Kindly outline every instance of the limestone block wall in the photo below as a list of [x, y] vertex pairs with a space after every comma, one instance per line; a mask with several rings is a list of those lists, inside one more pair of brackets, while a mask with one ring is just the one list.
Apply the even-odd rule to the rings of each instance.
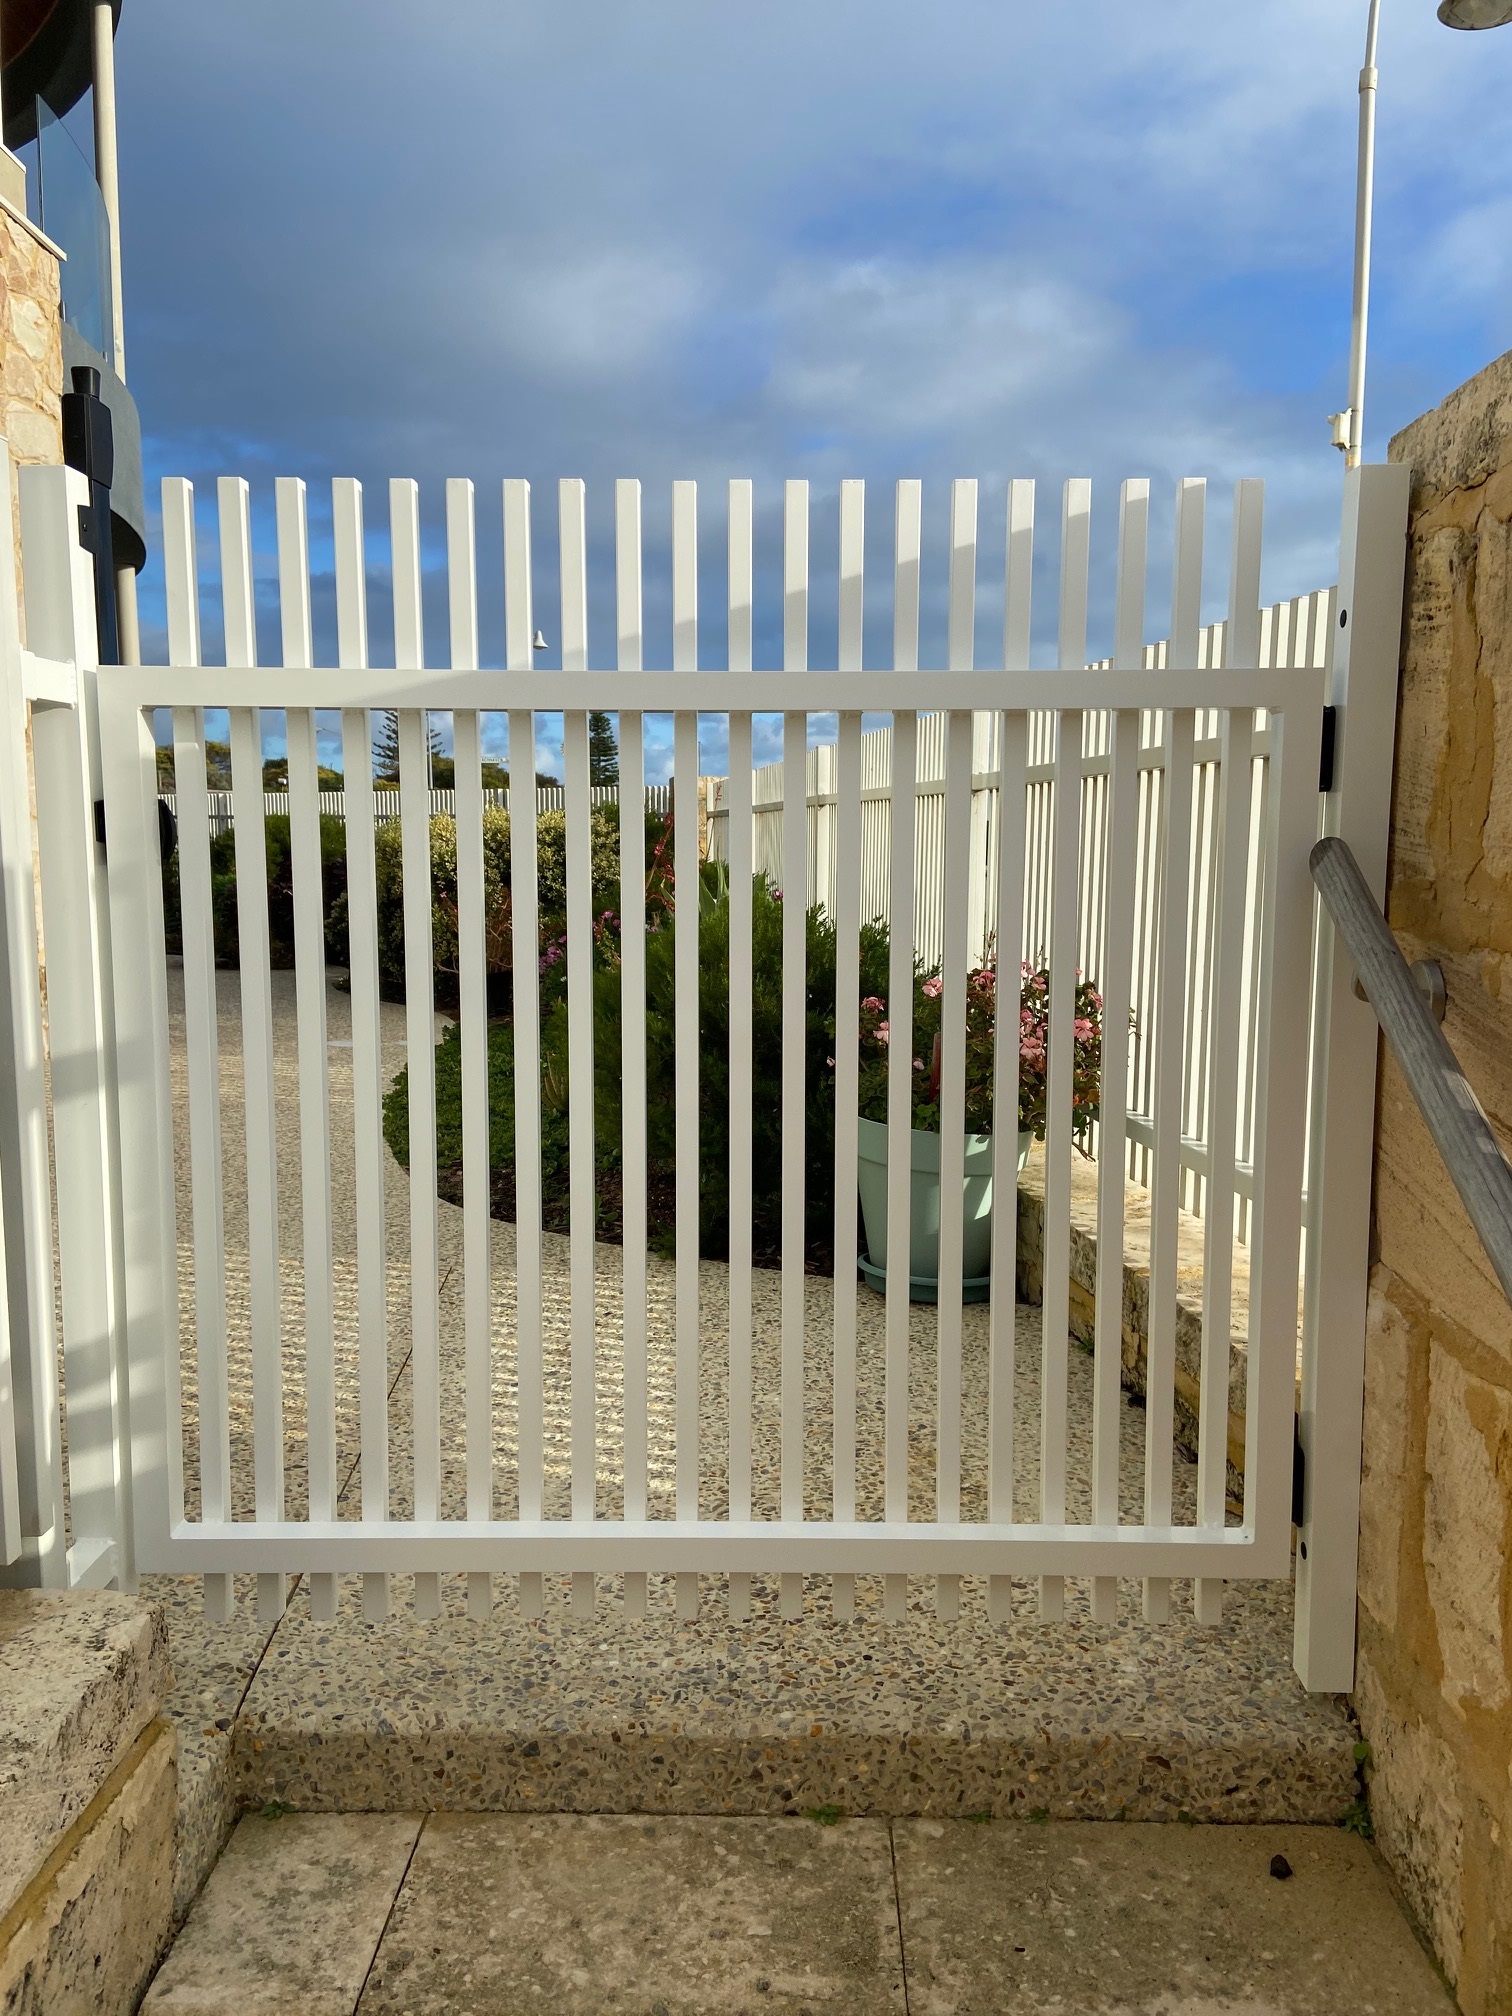
[[[0, 209], [0, 430], [9, 441], [13, 464], [62, 461], [61, 416], [63, 376], [58, 257], [28, 222], [8, 209]], [[12, 499], [19, 528], [19, 498]]]
[[[1375, 1241], [1368, 1328], [1357, 1709], [1374, 1757], [1370, 1789], [1379, 1841], [1430, 1935], [1468, 2016], [1512, 2009], [1512, 1575], [1512, 1316], [1400, 1075], [1388, 1053], [1382, 1061], [1374, 1184]], [[1450, 1000], [1444, 1029], [1505, 1144], [1512, 1145], [1512, 354], [1506, 355], [1401, 434], [1389, 453], [1414, 469], [1388, 911], [1404, 951], [1442, 963]]]

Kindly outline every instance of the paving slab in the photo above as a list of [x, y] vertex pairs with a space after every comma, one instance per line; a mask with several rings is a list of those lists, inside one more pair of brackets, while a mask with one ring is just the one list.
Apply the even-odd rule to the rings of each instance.
[[179, 2016], [352, 2016], [412, 1853], [421, 1823], [416, 1815], [285, 1815], [242, 1819], [145, 1998], [143, 2010]]
[[448, 1814], [429, 1819], [359, 2006], [359, 2016], [716, 2016], [742, 2011], [837, 2016], [880, 2016], [905, 2010], [890, 1847], [885, 1824], [861, 1822], [682, 1820]]
[[[910, 2016], [1279, 2016], [1453, 2016], [1454, 2004], [1400, 1909], [1378, 1856], [1357, 1836], [1322, 1828], [1040, 1825], [981, 1826], [926, 1821], [896, 1822], [893, 1832]], [[1285, 1880], [1270, 1873], [1276, 1855], [1293, 1871]]]

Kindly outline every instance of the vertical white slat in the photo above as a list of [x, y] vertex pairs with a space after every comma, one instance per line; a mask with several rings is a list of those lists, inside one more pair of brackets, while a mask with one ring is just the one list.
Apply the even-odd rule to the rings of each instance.
[[[1193, 788], [1194, 714], [1190, 709], [1168, 711], [1165, 718], [1160, 939], [1156, 991], [1151, 1200], [1151, 1246], [1146, 1395], [1145, 1524], [1167, 1527], [1172, 1515], [1176, 1298], [1180, 1190], [1186, 963], [1190, 886], [1190, 840]], [[1206, 484], [1200, 479], [1182, 479], [1177, 488], [1172, 618], [1168, 662], [1175, 669], [1195, 667], [1198, 651]], [[1143, 1608], [1147, 1622], [1169, 1621], [1169, 1578], [1145, 1578]]]
[[[230, 711], [230, 729], [245, 1114], [249, 1264], [249, 1313], [252, 1343], [253, 1425], [256, 1517], [277, 1522], [285, 1516], [279, 1253], [271, 989], [260, 709], [240, 708]], [[248, 485], [243, 478], [221, 478], [217, 484], [227, 664], [248, 667], [257, 664]], [[282, 1573], [258, 1575], [258, 1610], [263, 1621], [277, 1621], [286, 1603], [286, 1583]]]
[[[728, 858], [730, 882], [730, 1014], [729, 1037], [730, 1106], [729, 1231], [729, 1517], [737, 1522], [752, 1517], [752, 1432], [753, 998], [752, 919], [753, 902], [752, 723], [749, 711], [729, 715]], [[731, 673], [751, 672], [753, 647], [752, 484], [748, 479], [732, 479], [728, 491], [728, 668]], [[729, 1607], [732, 1620], [749, 1616], [750, 1574], [736, 1573], [729, 1578]]]
[[[1092, 1523], [1101, 1527], [1118, 1525], [1125, 1222], [1124, 1210], [1129, 1069], [1130, 1014], [1133, 974], [1139, 712], [1133, 707], [1118, 709], [1112, 720], [1106, 832], [1107, 893], [1102, 971], [1103, 1012], [1098, 1145], [1098, 1247], [1094, 1357]], [[1114, 664], [1117, 671], [1137, 671], [1142, 648], [1148, 545], [1149, 481], [1127, 480], [1121, 491]], [[1091, 1613], [1098, 1624], [1116, 1623], [1117, 1578], [1104, 1575], [1093, 1580]]]
[[[1073, 1152], [1073, 1064], [1083, 717], [1077, 710], [1057, 713], [1049, 961], [1050, 981], [1046, 1116], [1044, 1272], [1041, 1404], [1041, 1521], [1055, 1526], [1065, 1520], [1068, 1386], [1071, 1156]], [[1073, 478], [1064, 486], [1059, 659], [1062, 671], [1085, 665], [1090, 521], [1090, 483]], [[1063, 1609], [1063, 1577], [1040, 1577], [1040, 1614], [1043, 1621], [1058, 1621]]]
[[[528, 708], [509, 712], [510, 814], [514, 1044], [516, 1223], [516, 1354], [519, 1518], [536, 1522], [544, 1516], [544, 1388], [542, 1282], [539, 933], [537, 815], [534, 712]], [[522, 479], [506, 479], [502, 489], [507, 670], [531, 670], [533, 635], [529, 483]], [[544, 1611], [544, 1576], [529, 1570], [519, 1576], [519, 1610], [526, 1619], [539, 1619]]]
[[[675, 1008], [674, 1012], [676, 1140], [676, 1517], [696, 1521], [699, 1511], [699, 1055], [699, 843], [697, 806], [698, 722], [696, 713], [684, 711], [674, 717]], [[673, 670], [697, 670], [697, 494], [694, 482], [679, 480], [673, 485]], [[677, 1613], [687, 1621], [698, 1617], [699, 1579], [696, 1573], [682, 1572], [677, 1575]]]
[[[1210, 1096], [1203, 1294], [1203, 1332], [1198, 1441], [1198, 1524], [1222, 1530], [1225, 1519], [1236, 1149], [1239, 1120], [1238, 1100], [1240, 1017], [1244, 999], [1245, 908], [1252, 786], [1253, 709], [1226, 709], [1221, 718], [1221, 784], [1218, 817], [1213, 1022], [1210, 1040]], [[1239, 482], [1235, 492], [1226, 672], [1256, 666], [1259, 656], [1259, 595], [1264, 485], [1255, 479]], [[1198, 1578], [1193, 1598], [1199, 1623], [1221, 1622], [1223, 1582], [1216, 1578]]]
[[[454, 712], [460, 1066], [462, 1115], [466, 1506], [469, 1522], [489, 1521], [493, 1513], [492, 1337], [488, 995], [484, 930], [485, 900], [481, 720], [476, 711]], [[446, 487], [449, 642], [453, 668], [475, 670], [479, 663], [474, 489], [471, 480], [452, 478]], [[468, 1610], [479, 1621], [492, 1611], [492, 1575], [474, 1570], [467, 1577]]]
[[[1019, 1012], [1024, 944], [1027, 802], [1028, 715], [1018, 711], [1000, 717], [995, 947], [998, 1007], [994, 1061], [994, 1198], [989, 1325], [988, 1519], [996, 1525], [1014, 1519], [1014, 1386], [1016, 1366], [1017, 1165], [1019, 1094]], [[1015, 479], [1009, 485], [1005, 582], [1004, 667], [1010, 671], [1028, 670], [1031, 632], [1034, 494], [1033, 481]], [[988, 1612], [991, 1622], [1005, 1625], [1011, 1616], [1011, 1577], [988, 1577]]]
[[[1318, 925], [1312, 1040], [1313, 1061], [1308, 1170], [1306, 1277], [1298, 1432], [1305, 1461], [1304, 1520], [1297, 1537], [1294, 1665], [1309, 1690], [1344, 1690], [1353, 1686], [1361, 1433], [1378, 1033], [1371, 1009], [1354, 996], [1350, 964], [1325, 914]], [[1361, 467], [1346, 474], [1338, 592], [1329, 609], [1328, 696], [1341, 712], [1333, 785], [1321, 808], [1322, 831], [1347, 841], [1377, 902], [1385, 901], [1410, 470], [1401, 463]]]
[[[915, 709], [894, 713], [890, 789], [890, 922], [886, 1308], [885, 1313], [884, 1486], [885, 1516], [890, 1523], [909, 1519], [910, 1254], [914, 923], [919, 719]], [[915, 480], [899, 481], [896, 496], [894, 602], [894, 666], [899, 671], [918, 670], [922, 486]], [[906, 1615], [908, 1588], [905, 1574], [884, 1577], [884, 1617], [894, 1622]]]
[[[6, 1271], [4, 1239], [0, 1236], [0, 1567], [9, 1567], [21, 1558], [24, 1546], [20, 1488], [21, 1483], [12, 1358], [8, 1276]], [[0, 1226], [3, 1222], [5, 1190], [4, 1170], [0, 1166]], [[22, 1346], [18, 1340], [15, 1359], [19, 1363]]]
[[[78, 667], [78, 705], [31, 709], [35, 860], [40, 882], [42, 933], [51, 978], [46, 1019], [48, 1048], [56, 1066], [50, 1084], [56, 1230], [71, 1535], [64, 1566], [66, 1581], [132, 1585], [135, 1570], [123, 1483], [127, 1465], [121, 1283], [119, 1161], [113, 1126], [114, 1056], [107, 1008], [113, 954], [104, 903], [104, 857], [95, 837], [93, 808], [100, 795], [95, 612], [91, 563], [79, 543], [79, 512], [89, 493], [80, 474], [55, 465], [24, 470], [19, 478], [29, 648]], [[19, 667], [14, 600], [7, 594], [1, 615], [11, 679]], [[37, 977], [22, 964], [15, 990], [29, 992]], [[18, 1278], [25, 1280], [26, 1260], [18, 1250]], [[17, 1367], [24, 1383], [33, 1368]]]
[[[351, 1003], [356, 1242], [358, 1289], [358, 1362], [362, 1517], [365, 1522], [385, 1521], [389, 1514], [388, 1357], [387, 1268], [382, 1107], [385, 1088], [380, 1025], [372, 717], [368, 710], [346, 709], [342, 716]], [[339, 664], [360, 668], [367, 664], [366, 567], [361, 486], [350, 478], [333, 482], [333, 535]], [[363, 1615], [372, 1623], [388, 1615], [389, 1583], [384, 1573], [363, 1574]]]
[[[857, 1366], [857, 1269], [851, 1261], [857, 1222], [856, 1173], [858, 1149], [859, 936], [861, 919], [862, 833], [861, 814], [862, 718], [859, 713], [841, 713], [837, 725], [834, 823], [836, 962], [834, 1216], [833, 1517], [841, 1523], [856, 1517]], [[838, 666], [842, 670], [862, 670], [864, 601], [864, 483], [847, 479], [840, 486]], [[837, 1620], [848, 1621], [854, 1616], [855, 1576], [832, 1577], [832, 1607]]]
[[[645, 844], [643, 718], [638, 710], [621, 709], [619, 714], [620, 776], [622, 1111], [622, 1270], [624, 1426], [624, 1517], [641, 1521], [647, 1514], [648, 1464], [647, 1305], [646, 1281], [647, 1171], [645, 913]], [[615, 487], [617, 664], [621, 671], [640, 671], [643, 651], [641, 497], [639, 481], [620, 478]], [[647, 1614], [647, 1574], [633, 1571], [624, 1577], [625, 1616], [637, 1619]]]
[[[570, 711], [563, 718], [569, 1082], [569, 1256], [571, 1348], [571, 1496], [573, 1520], [591, 1521], [596, 1513], [596, 1348], [594, 1278], [595, 1177], [592, 914], [588, 719], [582, 711]], [[581, 479], [559, 479], [559, 566], [562, 669], [569, 672], [587, 670], [587, 596], [585, 496]], [[597, 1578], [590, 1571], [572, 1575], [572, 1611], [581, 1619], [593, 1618]]]
[[[223, 1191], [215, 955], [209, 852], [210, 839], [203, 709], [178, 708], [172, 715], [180, 884], [194, 1265], [201, 1517], [218, 1522], [231, 1518], [229, 1414]], [[172, 478], [162, 488], [166, 615], [170, 663], [186, 667], [201, 664], [199, 599], [192, 485]], [[234, 1597], [231, 1575], [205, 1577], [205, 1608], [212, 1621], [228, 1621]]]
[[[436, 1164], [434, 971], [430, 853], [429, 716], [421, 709], [401, 708], [398, 713], [410, 1169], [411, 1380], [415, 1519], [426, 1521], [440, 1518], [440, 1420], [439, 1273]], [[390, 488], [395, 661], [397, 670], [419, 670], [424, 662], [418, 487], [411, 479], [391, 479]], [[441, 1615], [440, 1575], [426, 1571], [415, 1576], [415, 1614], [423, 1620]]]
[[[290, 710], [286, 719], [296, 967], [309, 1511], [312, 1521], [335, 1520], [338, 1496], [334, 1314], [324, 915], [315, 710]], [[279, 478], [276, 487], [281, 642], [284, 665], [308, 668], [313, 664], [305, 484], [297, 479]], [[311, 1615], [317, 1621], [331, 1621], [337, 1613], [338, 1580], [332, 1573], [310, 1576]]]
[[[149, 714], [140, 708], [115, 704], [108, 680], [99, 687], [101, 756], [107, 816], [120, 1153], [131, 1180], [123, 1187], [127, 1327], [130, 1362], [131, 1484], [136, 1535], [160, 1544], [185, 1517], [179, 1366], [179, 1317], [173, 1124], [157, 801], [156, 753]], [[0, 586], [0, 634], [9, 634], [15, 611], [9, 586]], [[11, 536], [8, 488], [0, 516], [0, 540]], [[220, 1577], [206, 1577], [206, 1607], [215, 1606]], [[11, 799], [0, 795], [0, 819]]]
[[[804, 1516], [804, 1321], [806, 1030], [807, 762], [807, 715], [791, 710], [783, 718], [783, 840], [781, 1317], [781, 1515], [784, 1522], [800, 1522]], [[788, 481], [784, 494], [784, 670], [807, 670], [809, 575], [809, 498], [807, 482]], [[789, 1573], [780, 1578], [780, 1612], [786, 1619], [802, 1615], [803, 1577]]]
[[[940, 1209], [937, 1269], [936, 1518], [949, 1525], [960, 1519], [961, 1466], [962, 1302], [957, 1285], [963, 1275], [963, 1234], [966, 973], [968, 957], [968, 908], [972, 885], [969, 865], [973, 723], [971, 715], [957, 712], [948, 716], [945, 754], [942, 847], [942, 1033], [940, 1095]], [[978, 492], [975, 479], [956, 479], [951, 494], [948, 650], [950, 670], [969, 670], [974, 666]], [[942, 1620], [954, 1620], [959, 1610], [959, 1577], [943, 1576], [936, 1579], [936, 1609]]]

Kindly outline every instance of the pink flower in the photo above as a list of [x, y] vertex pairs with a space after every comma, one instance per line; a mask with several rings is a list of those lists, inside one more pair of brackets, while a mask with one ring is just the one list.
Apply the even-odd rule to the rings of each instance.
[[943, 979], [937, 975], [924, 981], [922, 985], [922, 991], [925, 996], [932, 999], [939, 997], [943, 991]]
[[863, 998], [860, 1006], [864, 1010], [880, 1013], [885, 1013], [886, 1004], [881, 998], [873, 996]]
[[889, 1042], [889, 1022], [884, 1020], [878, 1024], [874, 1033], [878, 1041], [885, 1045]]

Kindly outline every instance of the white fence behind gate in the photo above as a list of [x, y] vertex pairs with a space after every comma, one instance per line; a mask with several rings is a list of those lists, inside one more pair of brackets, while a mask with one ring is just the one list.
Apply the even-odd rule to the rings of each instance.
[[[1203, 1216], [1208, 1158], [1208, 1059], [1212, 1026], [1222, 745], [1217, 713], [1204, 710], [1195, 726], [1191, 858], [1188, 869], [1190, 970], [1187, 984], [1182, 1127], [1182, 1208]], [[1151, 1181], [1157, 955], [1165, 755], [1160, 722], [1147, 711], [1140, 730], [1133, 1006], [1126, 1174], [1147, 1189]], [[1261, 912], [1257, 902], [1270, 744], [1262, 718], [1253, 741], [1254, 778], [1240, 1052], [1244, 1064], [1234, 1234], [1244, 1244], [1249, 1238], [1258, 1028], [1255, 1016]], [[1100, 988], [1106, 920], [1106, 834], [1110, 764], [1106, 719], [1089, 717], [1083, 728], [1078, 966]], [[943, 955], [942, 863], [947, 717], [938, 713], [920, 720], [914, 925], [921, 960], [934, 967]], [[992, 943], [1000, 793], [1000, 722], [984, 714], [973, 721], [968, 957], [979, 961]], [[1053, 867], [1054, 716], [1046, 712], [1030, 719], [1029, 800], [1022, 942], [1036, 959], [1048, 948]], [[880, 726], [862, 734], [862, 920], [888, 919], [893, 730]], [[1260, 663], [1265, 666], [1329, 669], [1337, 591], [1330, 587], [1260, 611]], [[804, 754], [808, 836], [807, 900], [833, 911], [836, 889], [836, 744], [824, 741]], [[784, 766], [780, 760], [753, 770], [756, 868], [780, 882], [783, 853]], [[725, 860], [730, 782], [709, 779], [710, 857]], [[1226, 623], [1200, 628], [1196, 662], [1216, 673], [1225, 667]], [[1168, 639], [1141, 648], [1141, 669], [1157, 669], [1169, 661]]]
[[[228, 789], [208, 789], [203, 793], [210, 832], [217, 837], [232, 829], [234, 821], [234, 793]], [[401, 818], [399, 791], [394, 788], [375, 788], [372, 794], [373, 819], [376, 826], [391, 823]], [[317, 793], [318, 816], [346, 822], [346, 791], [321, 789]], [[428, 791], [428, 809], [431, 816], [455, 817], [457, 808], [456, 790], [433, 788]], [[671, 810], [671, 787], [666, 785], [647, 785], [642, 792], [646, 813], [664, 815]], [[536, 797], [537, 813], [565, 811], [566, 795], [561, 785], [537, 786]], [[292, 801], [289, 791], [264, 790], [262, 807], [265, 818], [290, 817]], [[482, 792], [484, 808], [507, 812], [511, 804], [509, 787], [485, 787]], [[590, 786], [590, 802], [593, 807], [619, 803], [619, 787], [615, 784]], [[161, 801], [177, 819], [179, 809], [176, 791], [161, 792]]]

